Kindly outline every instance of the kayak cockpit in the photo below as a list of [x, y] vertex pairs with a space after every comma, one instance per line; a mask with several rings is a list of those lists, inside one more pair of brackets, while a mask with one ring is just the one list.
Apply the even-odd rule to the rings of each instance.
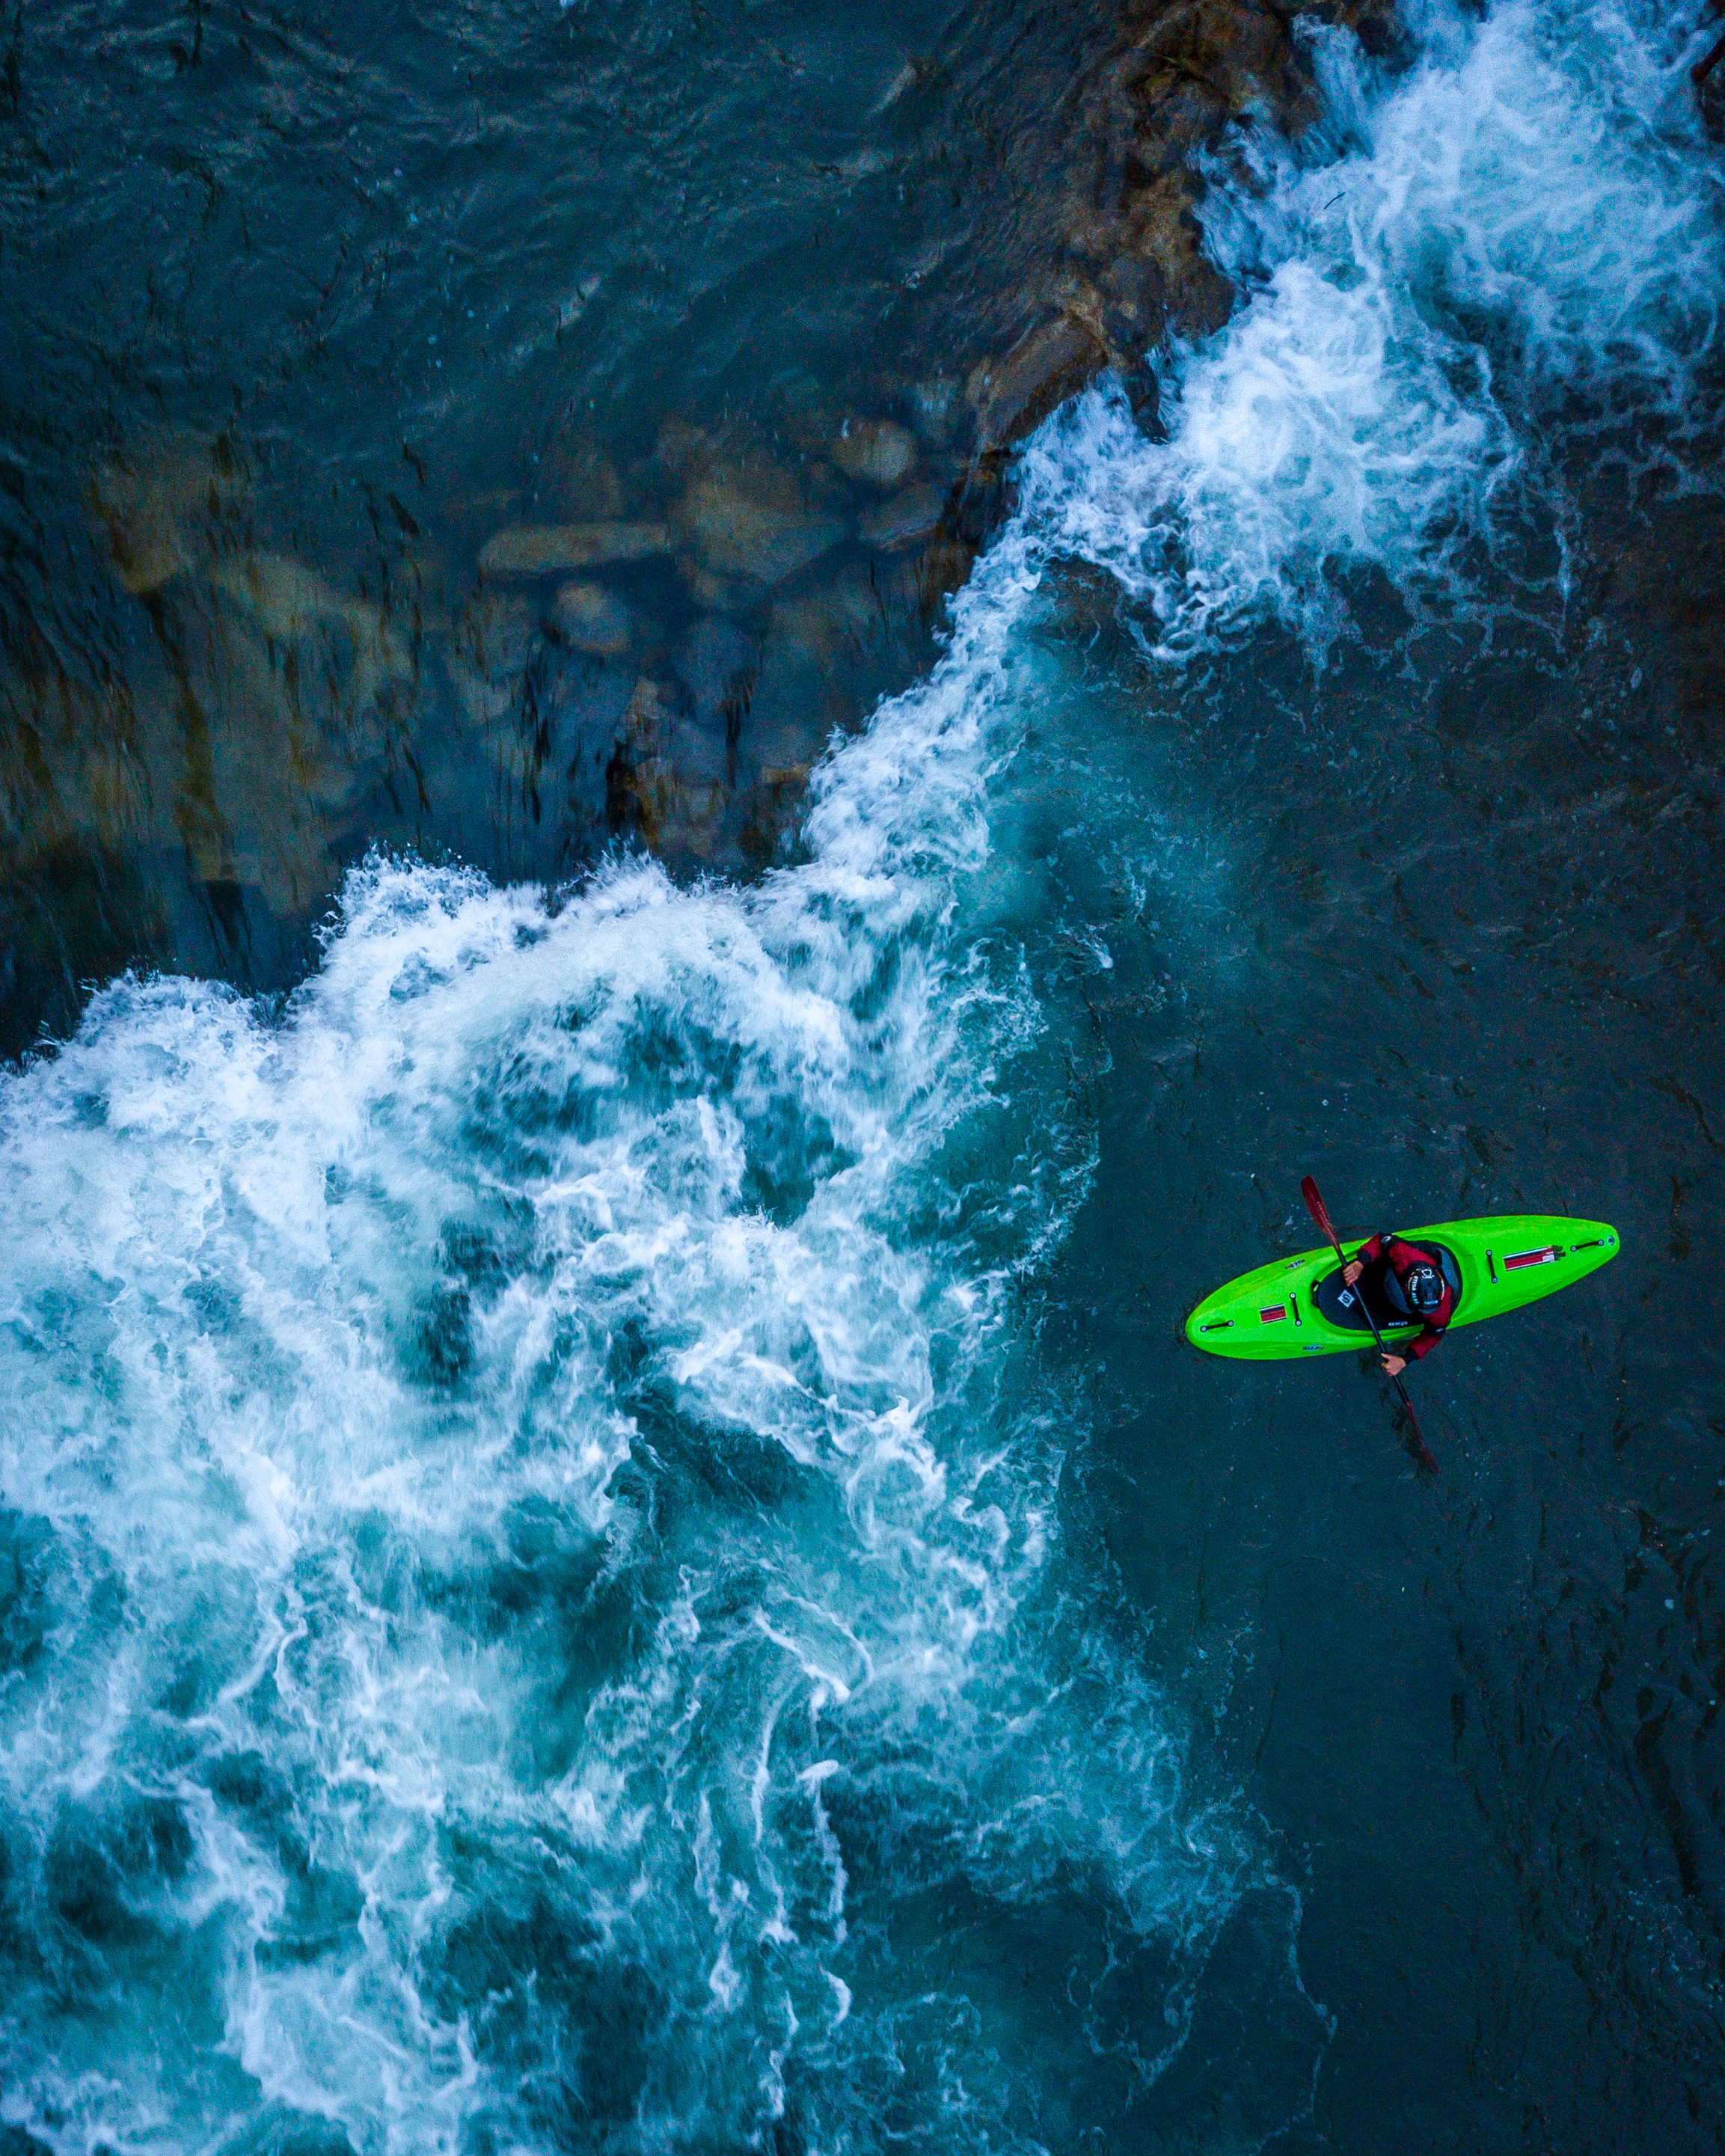
[[[1393, 1308], [1381, 1291], [1382, 1268], [1373, 1265], [1354, 1290], [1347, 1288], [1341, 1267], [1334, 1268], [1312, 1282], [1311, 1297], [1320, 1314], [1332, 1326], [1363, 1333], [1370, 1330], [1368, 1317], [1360, 1291], [1369, 1284], [1373, 1290], [1369, 1315], [1381, 1332], [1412, 1329], [1412, 1322], [1405, 1312]], [[1435, 1258], [1460, 1308], [1462, 1276], [1455, 1254], [1445, 1245], [1424, 1237], [1419, 1246]]]

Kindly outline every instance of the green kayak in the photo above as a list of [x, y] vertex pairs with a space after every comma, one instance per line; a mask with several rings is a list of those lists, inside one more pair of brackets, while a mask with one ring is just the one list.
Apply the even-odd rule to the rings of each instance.
[[[1620, 1248], [1617, 1230], [1605, 1223], [1545, 1215], [1511, 1215], [1455, 1221], [1396, 1231], [1437, 1257], [1457, 1295], [1451, 1327], [1468, 1324], [1518, 1309], [1579, 1280], [1609, 1261]], [[1185, 1326], [1188, 1340], [1207, 1353], [1243, 1359], [1286, 1359], [1353, 1350], [1372, 1344], [1367, 1315], [1356, 1294], [1348, 1297], [1332, 1250], [1327, 1245], [1260, 1266], [1215, 1290], [1193, 1312]], [[1420, 1329], [1375, 1303], [1373, 1310], [1387, 1343], [1409, 1338]], [[1355, 1236], [1342, 1244], [1350, 1259], [1368, 1238]]]

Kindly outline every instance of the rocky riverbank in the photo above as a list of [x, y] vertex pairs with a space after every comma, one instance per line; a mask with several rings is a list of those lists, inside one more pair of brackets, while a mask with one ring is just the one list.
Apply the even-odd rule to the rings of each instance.
[[[8, 1049], [73, 1019], [82, 983], [136, 962], [221, 971], [248, 987], [291, 980], [344, 866], [373, 840], [473, 860], [501, 877], [568, 878], [614, 843], [645, 844], [680, 871], [755, 872], [792, 844], [803, 779], [827, 741], [927, 665], [944, 604], [1003, 510], [1012, 447], [1059, 402], [1106, 367], [1125, 381], [1142, 425], [1157, 426], [1157, 351], [1219, 326], [1235, 296], [1202, 251], [1203, 167], [1238, 126], [1301, 127], [1314, 111], [1301, 14], [1224, 0], [1128, 7], [1056, 49], [1031, 49], [1020, 26], [973, 23], [886, 80], [863, 125], [831, 238], [844, 243], [885, 177], [932, 203], [955, 141], [983, 207], [920, 215], [916, 245], [880, 264], [866, 335], [822, 318], [818, 268], [788, 280], [776, 323], [753, 322], [729, 371], [619, 398], [548, 393], [512, 450], [462, 462], [420, 411], [398, 456], [349, 459], [325, 514], [311, 467], [256, 426], [160, 424], [142, 411], [84, 462], [74, 501], [29, 505], [34, 554], [13, 549], [4, 671], [0, 880], [10, 916]], [[557, 317], [583, 387], [598, 377], [607, 287], [588, 278]], [[1392, 37], [1383, 0], [1324, 8], [1380, 49]], [[511, 369], [501, 354], [466, 393], [507, 400]]]

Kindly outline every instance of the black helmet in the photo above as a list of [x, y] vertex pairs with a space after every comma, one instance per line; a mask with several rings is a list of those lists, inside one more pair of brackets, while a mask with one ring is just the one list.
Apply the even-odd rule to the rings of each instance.
[[1409, 1267], [1403, 1276], [1401, 1284], [1409, 1303], [1414, 1310], [1423, 1312], [1435, 1312], [1440, 1306], [1445, 1292], [1445, 1285], [1436, 1268], [1430, 1263], [1421, 1261]]

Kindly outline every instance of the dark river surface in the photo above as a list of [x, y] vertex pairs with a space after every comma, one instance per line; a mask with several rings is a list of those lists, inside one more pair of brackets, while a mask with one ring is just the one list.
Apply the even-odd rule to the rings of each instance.
[[[525, 4], [287, 13], [192, 3], [18, 9], [0, 28], [0, 895], [5, 941], [0, 1288], [0, 2153], [426, 2151], [1703, 2151], [1725, 2144], [1722, 1243], [1720, 639], [1725, 597], [1721, 157], [1687, 74], [1711, 33], [1638, 0], [1522, 0], [1284, 20], [1239, 8]], [[1612, 1220], [1622, 1255], [1575, 1290], [1450, 1341], [1409, 1376], [1438, 1471], [1417, 1474], [1370, 1368], [1212, 1362], [1181, 1331], [1209, 1286], [1311, 1240], [1302, 1173], [1347, 1226], [1541, 1210]]]

